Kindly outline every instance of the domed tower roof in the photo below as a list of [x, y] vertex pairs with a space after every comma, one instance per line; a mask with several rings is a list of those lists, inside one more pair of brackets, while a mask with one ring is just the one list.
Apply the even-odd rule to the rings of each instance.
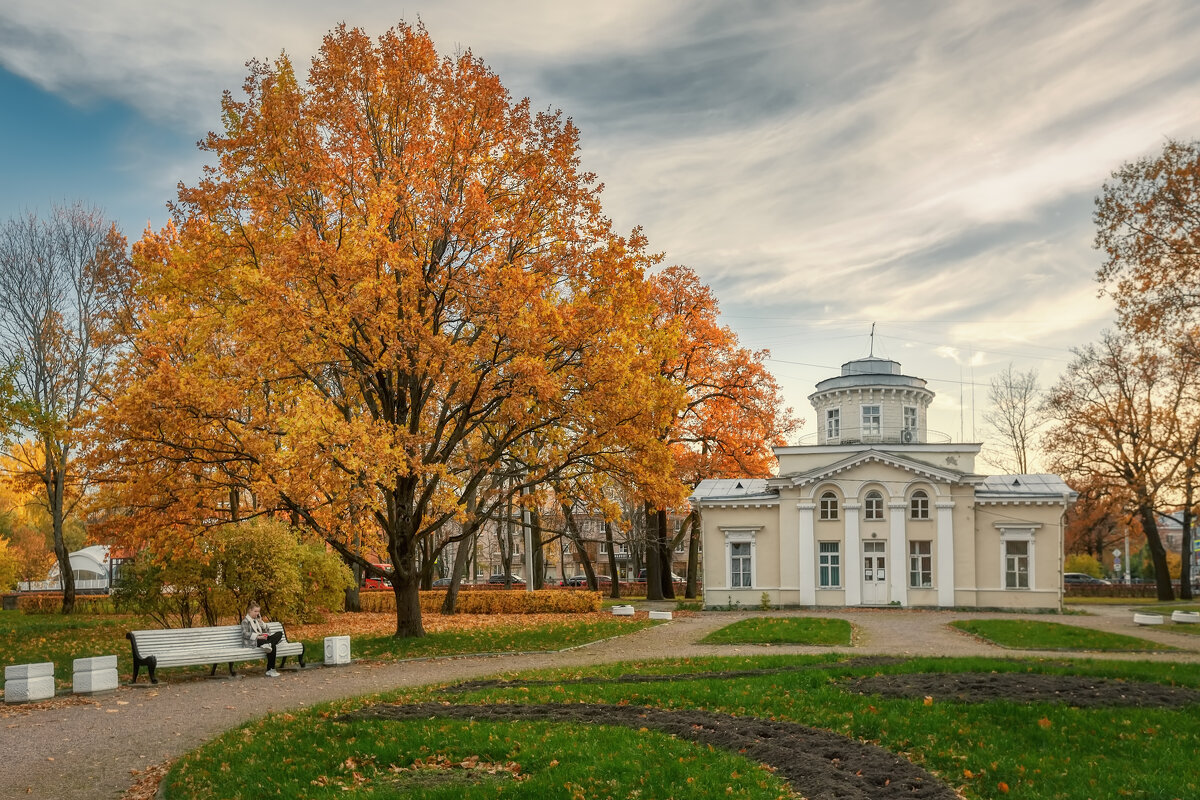
[[927, 441], [927, 410], [934, 396], [923, 379], [902, 374], [900, 362], [872, 356], [843, 363], [840, 375], [819, 382], [809, 400], [817, 414], [819, 444], [876, 443], [915, 444]]

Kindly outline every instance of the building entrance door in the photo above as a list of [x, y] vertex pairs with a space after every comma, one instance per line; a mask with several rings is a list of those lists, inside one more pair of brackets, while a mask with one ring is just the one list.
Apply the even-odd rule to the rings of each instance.
[[863, 576], [862, 605], [886, 605], [888, 601], [888, 592], [886, 558], [886, 540], [868, 540], [863, 542]]

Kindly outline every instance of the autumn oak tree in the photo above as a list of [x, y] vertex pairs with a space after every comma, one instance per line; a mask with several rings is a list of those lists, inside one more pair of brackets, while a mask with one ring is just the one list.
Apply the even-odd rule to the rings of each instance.
[[[659, 375], [684, 392], [684, 400], [660, 434], [671, 450], [674, 481], [690, 490], [705, 478], [769, 476], [775, 464], [772, 446], [782, 444], [800, 423], [784, 405], [777, 383], [765, 365], [767, 351], [752, 351], [739, 345], [736, 333], [719, 323], [719, 306], [712, 292], [689, 267], [673, 266], [652, 276], [658, 327], [676, 331], [678, 339], [672, 356], [659, 362]], [[672, 546], [666, 527], [666, 505], [649, 495], [647, 507], [647, 592], [650, 599], [674, 596], [670, 574]], [[688, 597], [695, 597], [699, 539], [694, 515], [689, 515], [686, 529], [689, 533]]]
[[654, 322], [643, 271], [653, 262], [640, 235], [617, 236], [602, 213], [599, 185], [579, 167], [578, 130], [558, 113], [532, 113], [528, 100], [514, 101], [494, 73], [470, 53], [443, 59], [424, 29], [402, 24], [375, 39], [344, 25], [327, 34], [303, 85], [286, 54], [269, 63], [252, 63], [243, 98], [223, 97], [223, 132], [210, 134], [201, 146], [215, 159], [197, 186], [181, 187], [170, 226], [143, 239], [134, 249], [140, 289], [135, 301], [130, 379], [114, 397], [114, 412], [103, 424], [115, 446], [111, 456], [128, 477], [122, 505], [148, 519], [209, 519], [232, 488], [252, 499], [252, 513], [284, 513], [318, 533], [349, 561], [370, 567], [353, 545], [352, 516], [381, 541], [394, 568], [398, 636], [422, 636], [417, 555], [421, 541], [452, 524], [465, 538], [505, 499], [490, 478], [505, 464], [519, 464], [520, 478], [504, 484], [511, 493], [546, 482], [586, 457], [620, 450], [657, 426], [654, 379], [661, 352], [642, 346]]

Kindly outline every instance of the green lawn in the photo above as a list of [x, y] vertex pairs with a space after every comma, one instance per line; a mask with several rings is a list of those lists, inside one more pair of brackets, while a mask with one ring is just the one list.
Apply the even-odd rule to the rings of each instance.
[[782, 618], [760, 617], [740, 621], [713, 632], [701, 641], [707, 644], [778, 644], [847, 646], [851, 644], [852, 625], [846, 620], [814, 617], [792, 617]]
[[[397, 639], [391, 635], [357, 636], [351, 641], [353, 657], [388, 660], [482, 653], [508, 653], [558, 650], [629, 633], [661, 623], [644, 619], [600, 618], [573, 619], [565, 615], [562, 621], [525, 626], [519, 625], [436, 632], [417, 639]], [[323, 642], [306, 643], [311, 652], [322, 652]]]
[[955, 627], [1001, 646], [1014, 649], [1043, 650], [1071, 650], [1101, 652], [1140, 652], [1173, 650], [1177, 648], [1132, 636], [1104, 632], [1060, 623], [1023, 620], [987, 619], [983, 620], [961, 620], [950, 623]]
[[[594, 614], [581, 618], [564, 615], [557, 621], [444, 631], [427, 634], [424, 638], [398, 640], [389, 635], [354, 635], [352, 642], [352, 657], [387, 660], [481, 653], [502, 653], [557, 650], [632, 632], [657, 623], [644, 619], [597, 618]], [[54, 661], [57, 688], [70, 688], [73, 659], [103, 655], [118, 655], [118, 675], [124, 682], [132, 675], [132, 654], [125, 632], [154, 626], [132, 615], [92, 615], [28, 614], [18, 611], [0, 611], [0, 639], [5, 645], [0, 654], [0, 665]], [[158, 672], [159, 680], [207, 674], [208, 667], [179, 667]], [[306, 644], [307, 661], [318, 662], [323, 659], [323, 639], [302, 640]], [[473, 621], [464, 615], [464, 627]]]
[[[676, 660], [532, 673], [520, 680], [453, 693], [441, 687], [393, 693], [383, 699], [406, 703], [604, 703], [692, 709], [800, 723], [877, 744], [914, 761], [972, 800], [1086, 800], [1104, 797], [1183, 798], [1200, 797], [1200, 773], [1179, 767], [1192, 762], [1200, 736], [1200, 706], [1137, 708], [1114, 706], [1078, 708], [1051, 702], [1028, 704], [1010, 700], [972, 703], [943, 699], [893, 699], [856, 692], [846, 681], [854, 676], [972, 672], [977, 681], [1002, 672], [1016, 679], [1035, 673], [1075, 675], [1196, 688], [1200, 677], [1192, 665], [1058, 659], [1048, 662], [995, 659], [916, 659], [895, 664], [857, 665], [827, 656]], [[756, 800], [786, 796], [762, 769], [721, 750], [674, 742], [662, 735], [600, 726], [554, 723], [454, 721], [436, 715], [416, 721], [344, 720], [337, 716], [369, 701], [351, 700], [260, 720], [225, 734], [178, 762], [166, 781], [166, 798], [377, 798], [399, 796], [484, 798], [603, 797], [744, 797]], [[420, 767], [457, 763], [503, 765], [506, 775], [464, 774], [461, 768], [427, 772]], [[678, 679], [649, 681], [655, 675], [678, 675]]]

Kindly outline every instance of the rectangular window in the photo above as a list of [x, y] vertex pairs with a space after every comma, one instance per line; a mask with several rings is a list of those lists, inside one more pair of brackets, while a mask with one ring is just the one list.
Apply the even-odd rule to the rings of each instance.
[[562, 554], [567, 555], [571, 553], [571, 544], [564, 541], [562, 545]]
[[881, 413], [879, 405], [864, 405], [862, 408], [862, 432], [863, 436], [879, 436], [881, 431]]
[[903, 407], [903, 427], [905, 431], [916, 432], [918, 425], [918, 415], [917, 408], [913, 407]]
[[837, 588], [841, 587], [840, 576], [840, 542], [819, 542], [819, 587], [824, 588]]
[[608, 545], [607, 541], [601, 541], [599, 544], [599, 554], [608, 554]]
[[617, 555], [629, 555], [629, 549], [627, 543], [616, 543], [615, 547], [617, 547], [615, 551]]
[[731, 588], [751, 588], [751, 542], [735, 542], [730, 544], [731, 560]]
[[826, 413], [826, 422], [827, 426], [826, 437], [829, 440], [836, 440], [840, 438], [840, 409], [828, 409]]
[[932, 588], [932, 550], [930, 541], [911, 541], [909, 547], [910, 588]]
[[1029, 541], [1006, 541], [1004, 545], [1005, 551], [1005, 588], [1010, 589], [1029, 589]]

